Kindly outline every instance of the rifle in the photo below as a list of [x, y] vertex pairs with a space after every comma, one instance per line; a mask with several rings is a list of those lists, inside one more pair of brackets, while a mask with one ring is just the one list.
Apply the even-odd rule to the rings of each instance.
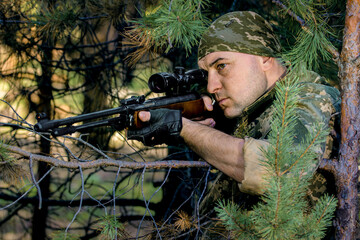
[[[182, 116], [189, 118], [199, 117], [204, 113], [205, 109], [203, 101], [198, 92], [194, 91], [194, 86], [206, 83], [207, 73], [206, 71], [199, 69], [190, 70], [186, 72], [183, 67], [176, 67], [174, 73], [158, 73], [154, 74], [149, 78], [148, 85], [151, 91], [157, 93], [165, 93], [165, 96], [146, 100], [144, 95], [138, 96], [133, 96], [127, 99], [120, 100], [121, 106], [115, 108], [93, 112], [63, 119], [49, 120], [45, 113], [38, 113], [36, 116], [38, 123], [35, 124], [34, 129], [39, 132], [46, 132], [55, 137], [82, 131], [91, 128], [103, 126], [113, 126], [118, 130], [122, 130], [126, 128], [140, 128], [144, 126], [138, 117], [138, 112], [153, 109], [161, 108], [178, 109], [182, 111]], [[87, 121], [95, 119], [101, 119], [93, 122], [88, 122], [78, 125], [72, 125], [76, 123]], [[120, 116], [105, 119], [103, 118], [116, 114]]]

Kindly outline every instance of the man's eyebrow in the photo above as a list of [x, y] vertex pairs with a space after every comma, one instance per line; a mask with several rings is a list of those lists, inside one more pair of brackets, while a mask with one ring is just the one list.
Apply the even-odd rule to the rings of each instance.
[[220, 57], [218, 58], [211, 63], [210, 63], [209, 67], [211, 67], [219, 61], [225, 59], [225, 58]]

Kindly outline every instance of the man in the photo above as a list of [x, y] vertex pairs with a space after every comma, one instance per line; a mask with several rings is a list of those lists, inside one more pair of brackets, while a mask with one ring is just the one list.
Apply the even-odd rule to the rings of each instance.
[[[152, 129], [146, 133], [153, 139], [162, 134], [168, 134], [168, 137], [177, 137], [176, 132], [182, 137], [187, 145], [210, 164], [237, 182], [240, 191], [257, 195], [262, 194], [265, 189], [263, 177], [266, 171], [260, 163], [263, 158], [261, 148], [268, 147], [267, 136], [270, 130], [272, 107], [275, 91], [274, 87], [277, 81], [281, 80], [286, 74], [287, 70], [277, 58], [280, 53], [280, 44], [269, 23], [256, 13], [250, 12], [233, 12], [222, 16], [215, 21], [203, 35], [199, 45], [198, 60], [198, 66], [208, 72], [208, 79], [207, 90], [215, 99], [227, 118], [237, 118], [239, 123], [233, 136], [214, 129], [215, 123], [214, 119], [206, 119], [202, 121], [194, 121], [184, 118], [180, 118], [179, 112], [172, 110], [157, 110], [149, 112], [141, 112], [139, 116], [142, 121], [153, 123], [161, 119], [162, 131]], [[321, 121], [333, 128], [335, 113], [339, 111], [340, 105], [339, 92], [334, 88], [323, 84], [324, 80], [314, 72], [306, 72], [300, 78], [300, 82], [304, 82], [305, 88], [300, 94], [301, 101], [297, 110], [298, 117], [295, 137], [300, 142], [308, 131], [308, 125]], [[332, 150], [334, 139], [329, 135], [325, 149], [325, 142], [320, 150], [326, 154], [318, 157], [328, 157]], [[213, 107], [210, 97], [204, 97], [204, 102], [207, 110], [212, 111]], [[131, 138], [139, 133], [135, 131], [129, 131], [127, 135]]]

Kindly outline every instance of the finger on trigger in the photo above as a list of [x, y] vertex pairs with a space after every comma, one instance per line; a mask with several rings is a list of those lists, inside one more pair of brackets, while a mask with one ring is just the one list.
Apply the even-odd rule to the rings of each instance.
[[212, 111], [213, 109], [213, 103], [211, 98], [207, 96], [203, 96], [202, 99], [203, 97], [204, 104], [206, 108], [208, 111]]
[[141, 121], [146, 122], [150, 120], [150, 112], [144, 111], [140, 111], [139, 113], [139, 117]]

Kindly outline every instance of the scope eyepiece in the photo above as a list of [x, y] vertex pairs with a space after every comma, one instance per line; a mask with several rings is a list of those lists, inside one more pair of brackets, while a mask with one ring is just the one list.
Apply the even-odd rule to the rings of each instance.
[[207, 78], [207, 71], [199, 69], [190, 70], [185, 73], [184, 68], [181, 67], [176, 68], [174, 73], [165, 73], [167, 72], [153, 74], [149, 79], [148, 84], [150, 90], [156, 93], [163, 93], [163, 92], [172, 94], [176, 94], [185, 93], [190, 90], [192, 85], [198, 83], [200, 84], [205, 82]]

